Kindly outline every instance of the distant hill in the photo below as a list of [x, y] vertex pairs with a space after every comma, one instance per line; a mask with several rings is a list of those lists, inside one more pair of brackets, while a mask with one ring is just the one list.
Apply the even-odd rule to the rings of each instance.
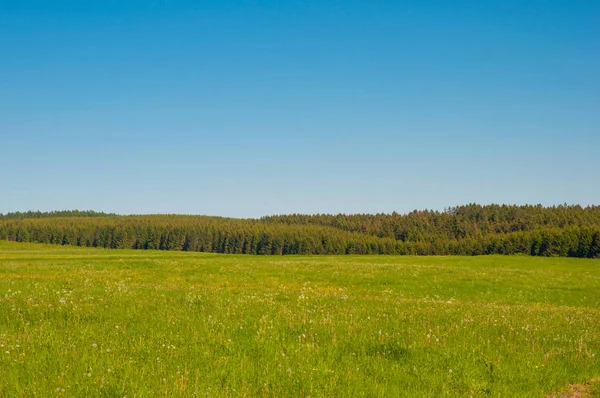
[[11, 213], [0, 216], [0, 239], [98, 247], [198, 251], [222, 253], [269, 254], [385, 254], [454, 255], [515, 254], [542, 256], [600, 257], [600, 206], [585, 207], [564, 205], [549, 207], [538, 205], [484, 205], [470, 204], [438, 211], [425, 210], [402, 214], [372, 214], [304, 215], [300, 214], [269, 216], [258, 219], [240, 219], [204, 216], [170, 215], [138, 215], [124, 216], [86, 211], [70, 211]]
[[45, 212], [37, 211], [17, 212], [13, 212], [5, 214], [0, 213], [0, 220], [15, 219], [38, 218], [45, 218], [68, 217], [93, 217], [110, 216], [114, 216], [117, 214], [111, 213], [96, 212], [89, 210], [82, 211], [76, 210], [66, 210], [62, 211], [55, 211]]

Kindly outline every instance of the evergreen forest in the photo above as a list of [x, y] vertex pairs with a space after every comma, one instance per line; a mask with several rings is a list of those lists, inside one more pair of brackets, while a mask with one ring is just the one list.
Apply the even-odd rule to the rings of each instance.
[[267, 255], [316, 254], [390, 254], [413, 255], [468, 255], [507, 254], [593, 258], [600, 258], [600, 206], [565, 205], [546, 207], [539, 205], [486, 205], [470, 204], [438, 211], [424, 210], [403, 214], [327, 214], [307, 215], [299, 214], [268, 216], [257, 219], [242, 219], [207, 216], [173, 215], [118, 215], [87, 211], [28, 212], [0, 214], [0, 240], [111, 248], [150, 249]]

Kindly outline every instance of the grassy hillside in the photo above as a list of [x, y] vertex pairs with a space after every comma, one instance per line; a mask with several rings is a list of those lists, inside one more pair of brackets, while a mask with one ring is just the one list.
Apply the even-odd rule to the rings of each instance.
[[0, 242], [0, 396], [122, 396], [135, 397], [180, 396], [498, 396], [541, 397], [600, 375], [600, 260], [511, 256], [457, 257], [331, 256], [297, 256], [275, 257], [151, 251], [111, 250]]

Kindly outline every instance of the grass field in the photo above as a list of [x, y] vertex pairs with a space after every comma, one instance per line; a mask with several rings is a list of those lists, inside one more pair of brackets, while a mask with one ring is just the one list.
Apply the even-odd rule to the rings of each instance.
[[[543, 397], [600, 376], [600, 260], [492, 256], [482, 257], [312, 256], [271, 257], [174, 252], [105, 250], [0, 242], [0, 397], [38, 397], [65, 396], [99, 397], [234, 396], [316, 397], [323, 396], [464, 396]], [[589, 394], [599, 393], [598, 384], [587, 389]]]

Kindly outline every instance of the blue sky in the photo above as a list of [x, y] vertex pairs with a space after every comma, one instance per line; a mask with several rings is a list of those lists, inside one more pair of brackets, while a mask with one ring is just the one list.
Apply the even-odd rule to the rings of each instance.
[[0, 1], [0, 211], [71, 209], [90, 209], [122, 213], [186, 213], [246, 217], [285, 213], [368, 213], [436, 209], [473, 202], [484, 203], [600, 204], [600, 1], [251, 1], [112, 1]]

